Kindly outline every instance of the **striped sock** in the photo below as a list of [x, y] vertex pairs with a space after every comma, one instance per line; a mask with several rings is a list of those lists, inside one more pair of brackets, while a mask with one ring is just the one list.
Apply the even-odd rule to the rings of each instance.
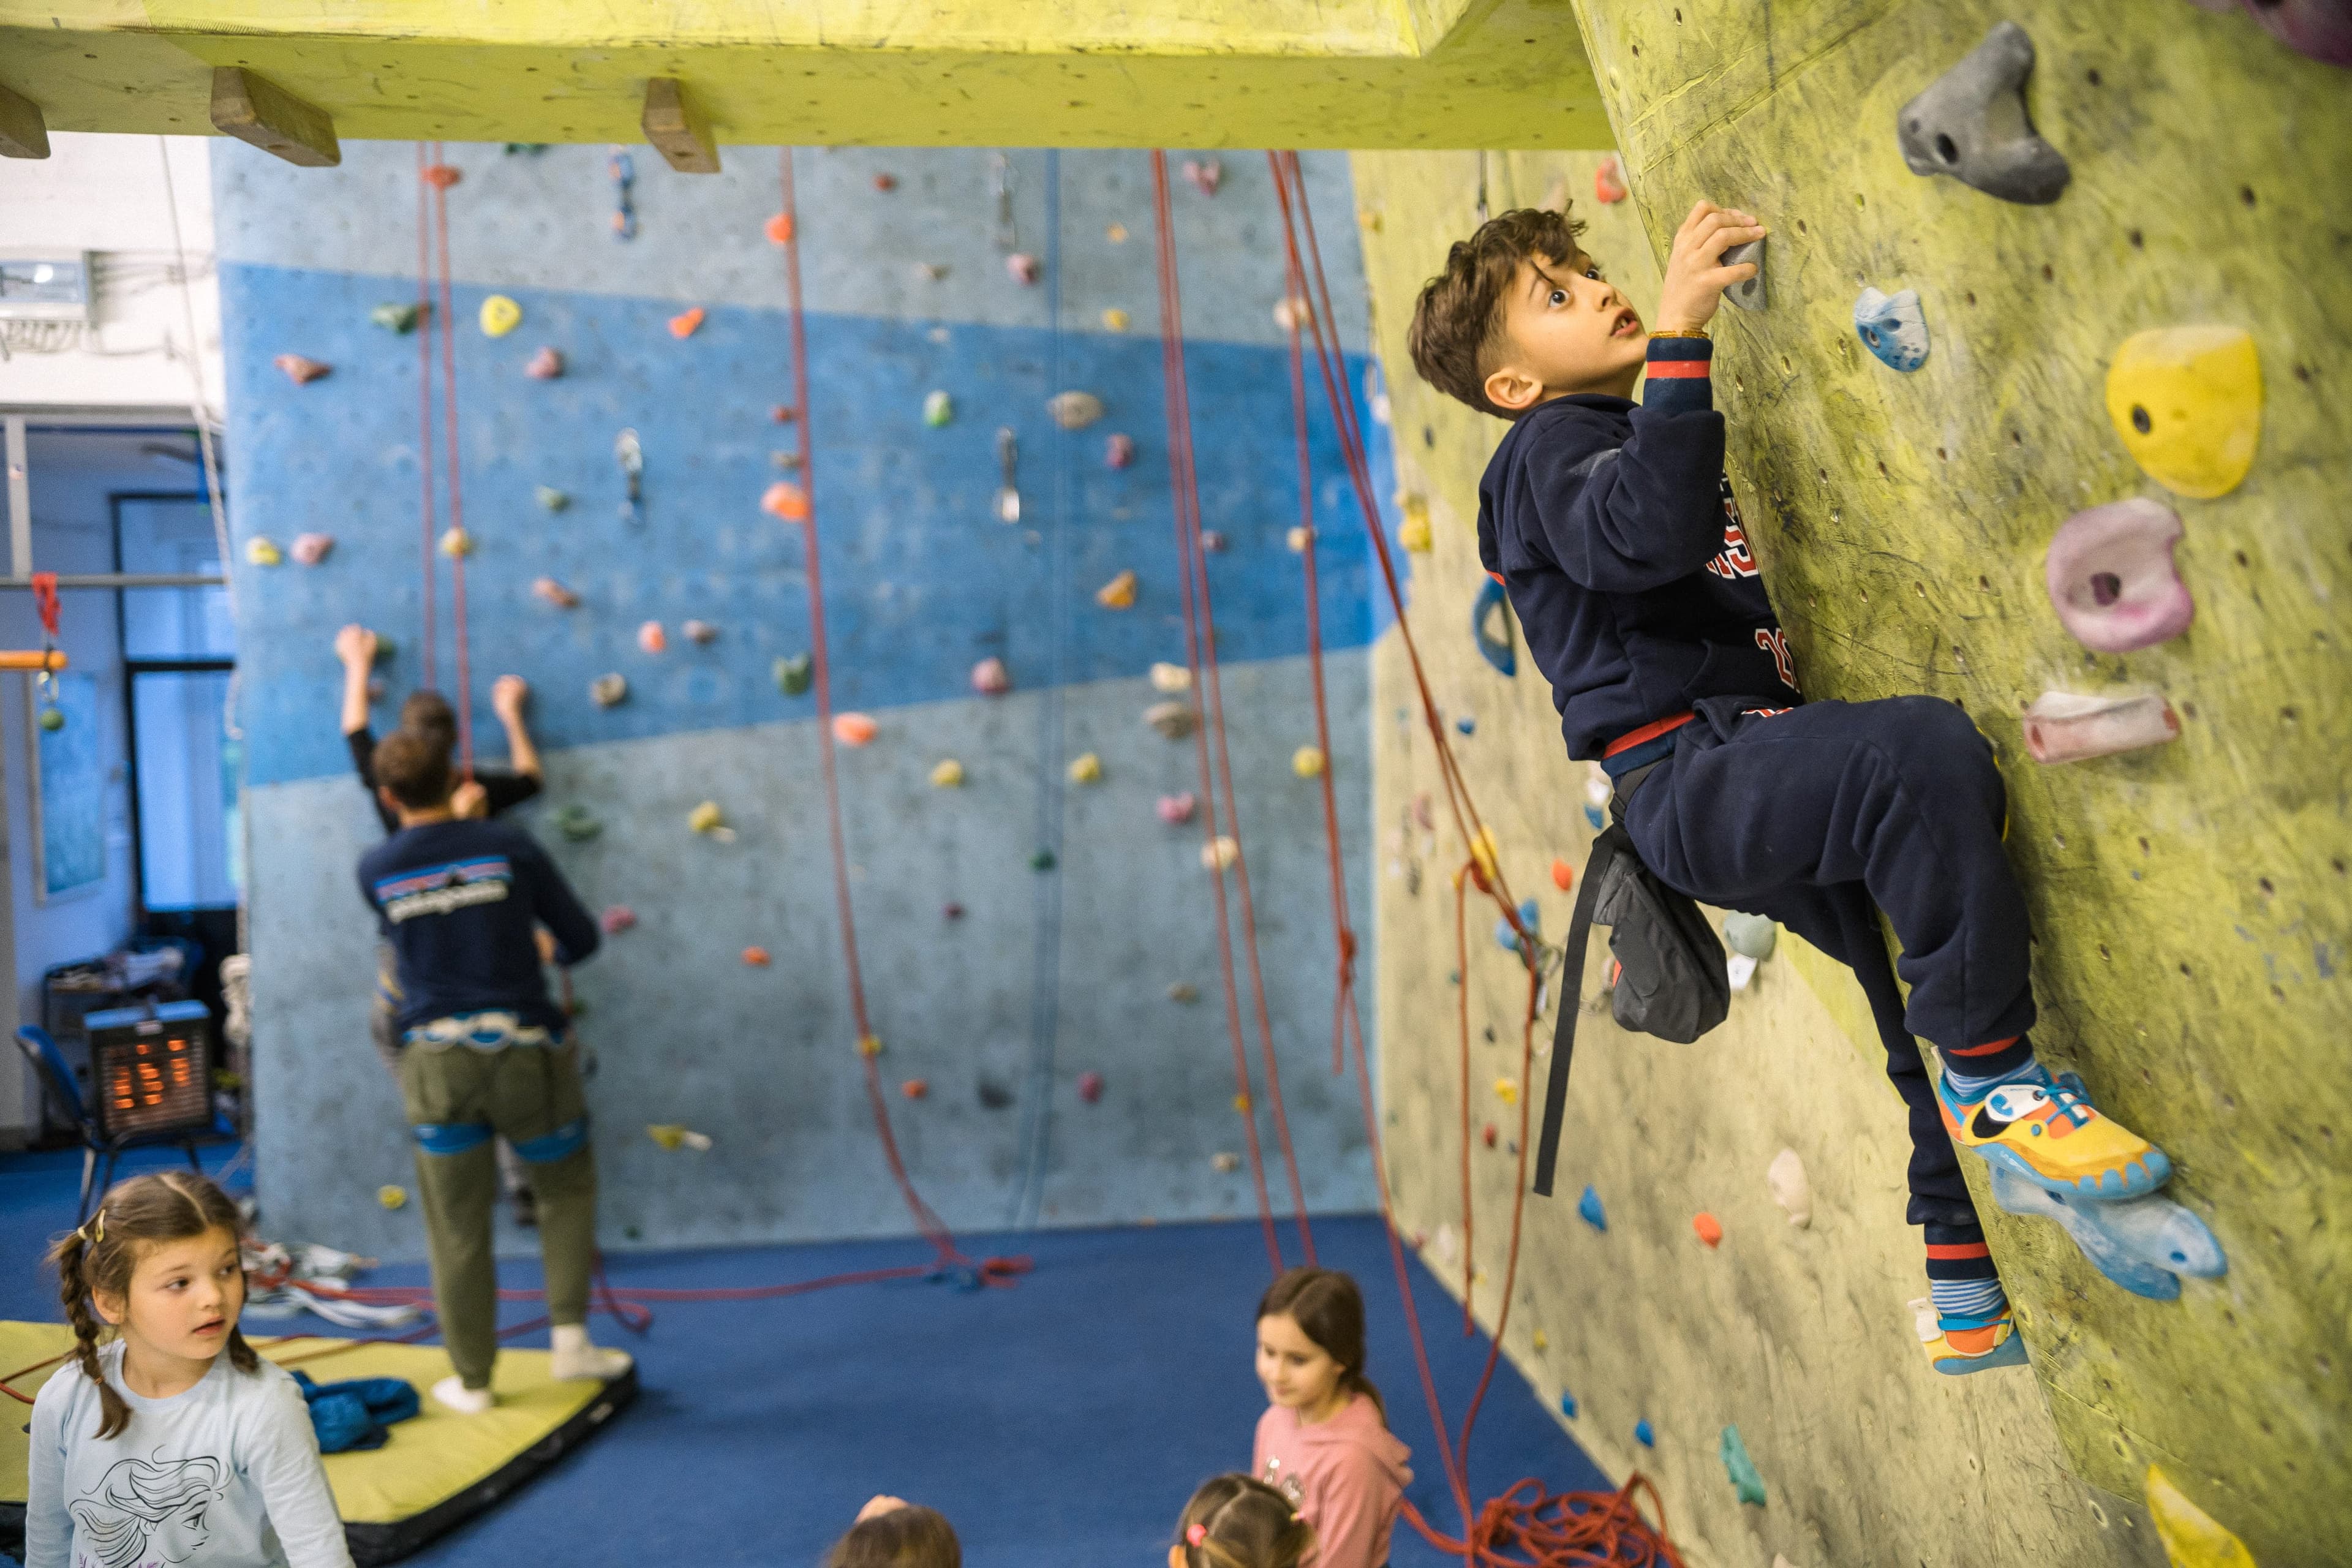
[[1987, 1076], [1976, 1076], [1953, 1070], [1948, 1060], [1944, 1077], [1953, 1095], [1964, 1103], [1971, 1103], [1981, 1099], [1994, 1088], [2005, 1083], [2021, 1082], [2036, 1084], [2046, 1089], [2052, 1087], [2053, 1081], [2048, 1071], [2038, 1060], [2029, 1057], [2020, 1069]]
[[[1956, 1090], [1968, 1084], [1990, 1085], [2032, 1076], [2028, 1070], [2037, 1066], [2029, 1036], [2022, 1035], [1969, 1047], [1937, 1047], [1945, 1073]], [[1963, 1100], [1976, 1097], [1963, 1092]]]
[[1926, 1267], [1939, 1326], [1948, 1332], [1987, 1326], [2009, 1312], [2008, 1300], [1979, 1226], [1930, 1225], [1925, 1226]]

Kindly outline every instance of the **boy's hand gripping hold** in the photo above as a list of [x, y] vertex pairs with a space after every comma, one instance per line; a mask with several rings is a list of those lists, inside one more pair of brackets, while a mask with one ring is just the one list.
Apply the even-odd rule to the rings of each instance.
[[1752, 215], [1702, 200], [1695, 205], [1675, 236], [1662, 284], [1657, 331], [1669, 334], [1695, 332], [1704, 328], [1717, 312], [1725, 289], [1756, 277], [1759, 268], [1749, 261], [1726, 267], [1719, 258], [1727, 248], [1765, 237], [1768, 231]]

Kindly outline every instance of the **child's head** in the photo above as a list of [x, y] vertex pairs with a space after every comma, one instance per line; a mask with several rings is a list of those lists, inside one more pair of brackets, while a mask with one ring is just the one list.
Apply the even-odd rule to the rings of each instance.
[[856, 1522], [833, 1547], [825, 1561], [825, 1568], [961, 1568], [961, 1545], [950, 1522], [936, 1510], [887, 1496], [872, 1499], [861, 1510]]
[[1212, 1478], [1198, 1489], [1183, 1510], [1169, 1556], [1170, 1568], [1295, 1568], [1313, 1547], [1314, 1532], [1290, 1500], [1274, 1488], [1245, 1475], [1228, 1474]]
[[1384, 1405], [1377, 1389], [1365, 1375], [1365, 1321], [1362, 1300], [1355, 1281], [1344, 1272], [1301, 1267], [1283, 1273], [1267, 1290], [1258, 1305], [1256, 1371], [1272, 1404], [1320, 1416], [1360, 1392], [1370, 1397], [1385, 1420]]
[[110, 1189], [93, 1217], [52, 1246], [49, 1257], [59, 1274], [60, 1298], [77, 1337], [77, 1363], [101, 1391], [102, 1421], [97, 1437], [113, 1436], [129, 1422], [130, 1409], [102, 1375], [96, 1353], [105, 1324], [142, 1351], [190, 1362], [210, 1361], [226, 1349], [239, 1371], [254, 1371], [258, 1361], [236, 1327], [246, 1290], [239, 1250], [240, 1217], [233, 1203], [213, 1181], [198, 1173], [175, 1171], [133, 1177]]
[[448, 700], [436, 690], [423, 689], [412, 693], [402, 704], [398, 728], [417, 733], [436, 742], [443, 752], [452, 751], [457, 741], [456, 718]]
[[379, 786], [399, 805], [413, 811], [433, 810], [448, 805], [453, 786], [448, 743], [433, 734], [404, 728], [394, 731], [377, 744], [373, 756], [373, 768]]
[[1629, 393], [1646, 358], [1648, 339], [1639, 314], [1580, 246], [1585, 224], [1548, 209], [1518, 209], [1495, 216], [1450, 249], [1443, 272], [1425, 285], [1415, 305], [1406, 341], [1416, 369], [1428, 384], [1479, 411], [1515, 420], [1549, 398], [1575, 392]]

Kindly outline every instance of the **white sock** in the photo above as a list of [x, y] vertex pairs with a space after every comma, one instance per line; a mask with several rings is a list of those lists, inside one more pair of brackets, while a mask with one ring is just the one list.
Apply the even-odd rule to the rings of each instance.
[[585, 1324], [553, 1325], [551, 1330], [551, 1347], [555, 1352], [574, 1354], [593, 1347]]
[[495, 1394], [490, 1388], [467, 1389], [459, 1376], [453, 1374], [437, 1382], [432, 1388], [433, 1397], [446, 1408], [460, 1415], [478, 1415], [490, 1409], [495, 1403]]

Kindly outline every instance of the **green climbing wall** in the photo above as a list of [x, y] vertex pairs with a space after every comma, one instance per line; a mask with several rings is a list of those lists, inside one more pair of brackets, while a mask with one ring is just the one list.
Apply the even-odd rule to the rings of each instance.
[[[2104, 7], [1684, 2], [1578, 5], [1633, 200], [1596, 205], [1593, 154], [1363, 154], [1355, 165], [1403, 498], [1427, 503], [1434, 549], [1413, 558], [1412, 617], [1460, 754], [1517, 895], [1537, 894], [1555, 936], [1570, 902], [1547, 875], [1555, 856], [1582, 865], [1585, 767], [1567, 762], [1541, 676], [1489, 671], [1464, 632], [1476, 584], [1475, 480], [1503, 427], [1421, 387], [1402, 348], [1413, 290], [1474, 222], [1482, 176], [1492, 210], [1572, 195], [1591, 248], [1646, 310], [1671, 230], [1700, 195], [1759, 212], [1772, 226], [1767, 312], [1717, 317], [1717, 403], [1729, 416], [1731, 473], [1809, 695], [1860, 699], [1925, 690], [1960, 701], [1999, 746], [2034, 926], [2040, 1047], [2177, 1162], [2169, 1194], [2212, 1226], [2231, 1270], [2161, 1304], [2117, 1289], [2053, 1226], [1984, 1209], [2035, 1369], [1939, 1379], [1918, 1354], [1906, 1302], [1925, 1294], [1916, 1236], [1902, 1224], [1903, 1124], [1857, 990], [1843, 971], [1786, 937], [1718, 1032], [1680, 1047], [1586, 1021], [1557, 1201], [1531, 1200], [1507, 1348], [1549, 1398], [1575, 1395], [1574, 1431], [1607, 1467], [1660, 1478], [1675, 1534], [1708, 1563], [2162, 1563], [2141, 1494], [2152, 1464], [2272, 1568], [2352, 1562], [2352, 1251], [2336, 1217], [2352, 1210], [2352, 1089], [2343, 1070], [2352, 895], [2343, 767], [2352, 728], [2342, 596], [2352, 590], [2352, 414], [2338, 390], [2352, 311], [2340, 195], [2352, 187], [2352, 75], [2293, 55], [2250, 24], [2170, 0]], [[1438, 777], [1393, 631], [1376, 654], [1381, 987], [1391, 1157], [1403, 1221], [1459, 1289], [1461, 1137], [1452, 870], [1465, 853], [1438, 805], [1433, 834], [1411, 818]], [[2144, 329], [2197, 322], [2243, 328], [2262, 359], [2261, 445], [2244, 483], [2216, 500], [2171, 496], [2136, 465], [2106, 416], [2104, 384], [2118, 344]], [[2027, 103], [2074, 173], [2054, 205], [2022, 206], [1906, 170], [1893, 132], [1897, 110], [2009, 16], [2039, 49]], [[2061, 628], [2042, 583], [2044, 548], [2070, 513], [2139, 495], [2178, 510], [2194, 627], [2159, 647], [2094, 658]], [[1521, 1111], [1497, 1088], [1518, 1076], [1524, 980], [1481, 906], [1467, 920], [1475, 1304], [1490, 1324], [1498, 1307]], [[2169, 745], [2057, 767], [2026, 756], [2020, 710], [2044, 690], [2099, 693], [2133, 683], [2164, 691], [2181, 722]], [[1924, 367], [1902, 375], [1870, 356], [1851, 324], [1860, 289], [1917, 289], [1934, 345]], [[1765, 1167], [1784, 1145], [1803, 1158], [1815, 1194], [1811, 1226], [1793, 1229], [1766, 1192]], [[1716, 1451], [1736, 1422], [1769, 1488], [1764, 1509], [1738, 1502]], [[1573, 1197], [1590, 1181], [1609, 1207], [1605, 1236], [1577, 1220]], [[1722, 1220], [1719, 1249], [1692, 1233], [1698, 1210]]]

